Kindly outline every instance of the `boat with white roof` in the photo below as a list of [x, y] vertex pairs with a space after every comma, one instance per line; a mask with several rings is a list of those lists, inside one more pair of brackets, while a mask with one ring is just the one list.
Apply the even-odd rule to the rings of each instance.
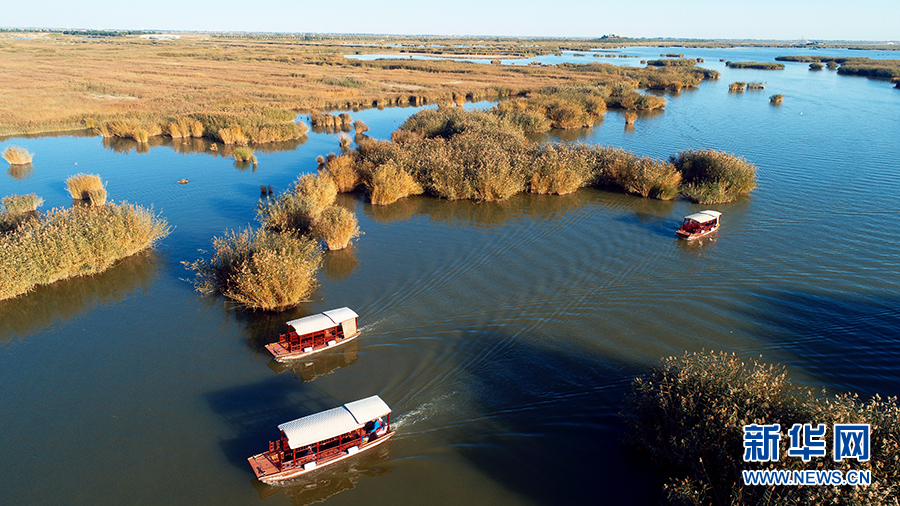
[[279, 341], [264, 346], [273, 355], [275, 360], [280, 362], [293, 361], [324, 350], [347, 343], [359, 336], [357, 313], [346, 307], [326, 311], [322, 313], [286, 322], [291, 328], [290, 332], [279, 336]]
[[713, 210], [705, 210], [698, 213], [692, 214], [685, 217], [681, 226], [676, 232], [679, 238], [690, 240], [696, 239], [707, 235], [717, 230], [720, 225], [720, 218], [723, 213]]
[[310, 472], [318, 468], [338, 462], [382, 444], [395, 433], [390, 426], [390, 407], [377, 395], [369, 397], [279, 425], [281, 436], [277, 441], [270, 442], [268, 451], [252, 456], [248, 460], [256, 476], [261, 482], [271, 485], [277, 485]]

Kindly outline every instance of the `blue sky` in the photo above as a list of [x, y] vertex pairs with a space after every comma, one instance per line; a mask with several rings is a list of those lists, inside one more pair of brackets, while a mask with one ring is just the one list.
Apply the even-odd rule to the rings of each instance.
[[821, 1], [761, 0], [736, 2], [724, 0], [565, 1], [507, 1], [463, 0], [442, 3], [404, 0], [383, 1], [221, 0], [206, 3], [180, 0], [158, 0], [150, 2], [43, 0], [14, 1], [3, 12], [0, 27], [20, 27], [150, 29], [173, 30], [423, 34], [456, 35], [498, 35], [591, 37], [611, 33], [640, 37], [726, 38], [777, 39], [900, 40], [900, 0]]

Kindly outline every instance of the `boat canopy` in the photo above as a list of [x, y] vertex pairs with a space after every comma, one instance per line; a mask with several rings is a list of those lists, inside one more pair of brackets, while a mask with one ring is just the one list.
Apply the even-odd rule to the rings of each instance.
[[286, 324], [293, 327], [297, 334], [302, 335], [320, 331], [340, 325], [343, 322], [358, 317], [357, 313], [346, 307], [344, 307], [323, 312], [323, 313], [289, 321]]
[[390, 409], [380, 397], [376, 395], [371, 397], [346, 404], [342, 406], [317, 413], [292, 421], [281, 424], [278, 427], [288, 439], [288, 444], [291, 449], [301, 448], [317, 442], [332, 438], [363, 427], [367, 422], [390, 413]]
[[704, 223], [716, 220], [722, 213], [717, 211], [709, 210], [705, 210], [698, 213], [689, 215], [684, 218], [696, 221], [699, 223]]

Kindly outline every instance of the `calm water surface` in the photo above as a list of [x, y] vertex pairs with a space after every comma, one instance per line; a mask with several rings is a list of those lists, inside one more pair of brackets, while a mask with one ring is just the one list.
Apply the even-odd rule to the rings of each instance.
[[[138, 255], [97, 276], [61, 282], [0, 305], [0, 455], [2, 504], [307, 504], [327, 498], [328, 504], [658, 504], [659, 479], [621, 446], [620, 410], [630, 379], [666, 355], [713, 348], [787, 364], [793, 377], [819, 389], [889, 395], [900, 394], [900, 264], [898, 260], [900, 91], [883, 82], [807, 70], [807, 64], [788, 64], [785, 71], [730, 70], [708, 56], [707, 66], [722, 71], [722, 78], [668, 99], [665, 113], [640, 117], [632, 131], [615, 111], [593, 129], [541, 137], [619, 146], [658, 158], [689, 148], [716, 148], [738, 153], [759, 166], [759, 187], [750, 196], [715, 208], [725, 213], [719, 234], [689, 245], [673, 234], [683, 215], [705, 208], [682, 201], [662, 202], [588, 189], [564, 197], [518, 195], [502, 203], [480, 204], [412, 197], [386, 207], [372, 207], [359, 196], [342, 196], [340, 202], [356, 211], [364, 234], [351, 251], [328, 253], [319, 289], [308, 304], [280, 315], [243, 313], [221, 298], [197, 296], [180, 261], [197, 259], [215, 234], [252, 225], [261, 183], [282, 191], [300, 174], [315, 171], [315, 156], [339, 150], [338, 134], [311, 134], [307, 140], [258, 153], [259, 168], [242, 168], [200, 144], [167, 143], [138, 152], [136, 144], [75, 135], [3, 140], [36, 153], [32, 169], [0, 174], [0, 195], [37, 192], [49, 207], [71, 205], [63, 180], [76, 172], [100, 173], [112, 198], [155, 207], [176, 229], [155, 251]], [[283, 490], [255, 484], [245, 457], [263, 450], [279, 423], [377, 393], [393, 407], [397, 433], [389, 447]], [[363, 336], [347, 349], [287, 368], [272, 364], [262, 345], [276, 339], [286, 320], [345, 305], [360, 313]], [[371, 136], [385, 139], [415, 108], [355, 112], [372, 127]], [[728, 94], [726, 86], [734, 80], [768, 82], [765, 91]], [[785, 50], [755, 48], [752, 59], [770, 61]], [[706, 50], [737, 61], [741, 50]], [[773, 92], [787, 95], [781, 108], [767, 103]]]

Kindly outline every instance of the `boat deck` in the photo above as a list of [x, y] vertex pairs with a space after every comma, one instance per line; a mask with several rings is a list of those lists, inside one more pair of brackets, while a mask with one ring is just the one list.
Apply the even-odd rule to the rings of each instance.
[[[257, 478], [261, 481], [271, 484], [296, 477], [311, 471], [312, 469], [306, 470], [302, 466], [298, 465], [279, 471], [278, 465], [272, 458], [275, 452], [268, 452], [247, 458], [251, 465]], [[315, 469], [343, 460], [354, 455], [345, 451], [341, 451], [318, 460]], [[374, 440], [360, 445], [357, 454], [383, 443], [391, 438], [395, 432], [393, 430]]]
[[268, 452], [262, 454], [256, 455], [248, 459], [258, 479], [264, 476], [269, 476], [280, 472], [278, 466], [272, 459], [272, 454]]
[[294, 360], [325, 350], [334, 348], [344, 343], [351, 341], [360, 335], [360, 332], [356, 332], [354, 335], [333, 339], [337, 342], [330, 346], [326, 345], [315, 348], [311, 351], [306, 352], [300, 351], [296, 351], [292, 352], [286, 347], [279, 342], [270, 343], [264, 347], [273, 355], [277, 361]]

